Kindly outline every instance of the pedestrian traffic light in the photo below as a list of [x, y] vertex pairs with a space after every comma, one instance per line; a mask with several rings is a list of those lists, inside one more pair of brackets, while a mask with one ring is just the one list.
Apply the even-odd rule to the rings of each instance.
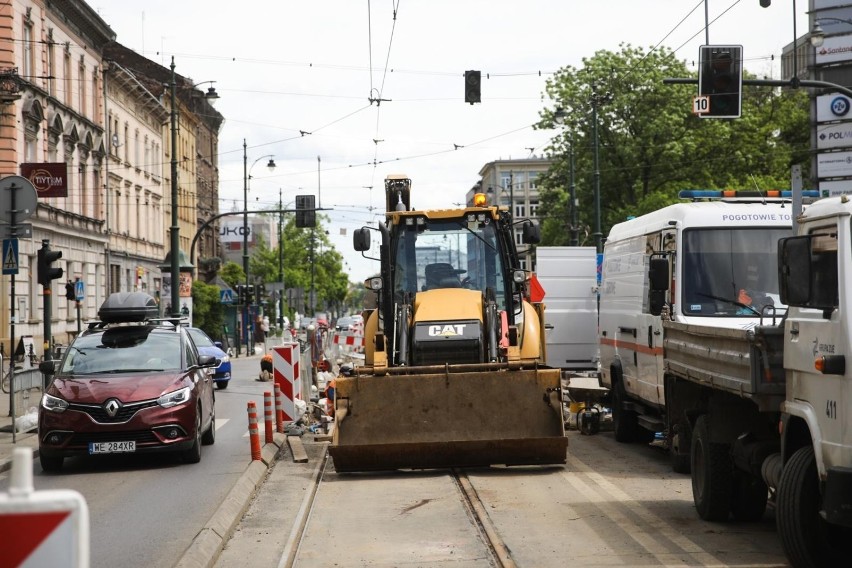
[[700, 46], [699, 61], [699, 95], [709, 97], [709, 111], [699, 114], [703, 118], [737, 118], [741, 116], [742, 94], [742, 74], [743, 70], [742, 59], [743, 47], [738, 45], [726, 45], [708, 46]]
[[465, 102], [472, 104], [481, 102], [481, 72], [479, 71], [469, 70], [465, 72]]
[[49, 240], [42, 240], [42, 246], [37, 253], [37, 281], [44, 287], [50, 287], [52, 280], [63, 277], [63, 269], [58, 267], [53, 267], [52, 264], [57, 260], [62, 257], [62, 251], [51, 251], [49, 244]]
[[65, 295], [66, 299], [74, 301], [76, 300], [76, 295], [75, 284], [69, 280], [65, 285]]
[[312, 228], [316, 226], [315, 195], [297, 195], [295, 200], [296, 212], [295, 222], [297, 228]]

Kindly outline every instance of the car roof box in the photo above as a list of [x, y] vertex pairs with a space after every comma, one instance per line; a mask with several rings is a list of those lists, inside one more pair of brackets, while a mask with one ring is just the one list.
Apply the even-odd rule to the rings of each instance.
[[133, 322], [139, 322], [158, 317], [159, 311], [155, 299], [147, 293], [139, 292], [120, 292], [111, 294], [101, 306], [98, 313], [100, 320], [106, 323]]

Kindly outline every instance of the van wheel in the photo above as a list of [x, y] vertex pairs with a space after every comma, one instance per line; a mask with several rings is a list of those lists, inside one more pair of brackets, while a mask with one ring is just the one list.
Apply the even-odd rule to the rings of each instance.
[[706, 415], [701, 415], [696, 422], [691, 445], [691, 464], [693, 497], [696, 509], [701, 519], [709, 521], [726, 521], [729, 517], [732, 494], [733, 468], [729, 444], [710, 443], [710, 441]]
[[819, 514], [821, 499], [816, 462], [813, 447], [807, 446], [796, 451], [785, 465], [780, 479], [777, 494], [776, 513], [778, 532], [788, 558], [793, 566], [802, 567], [837, 566], [847, 563], [852, 549], [850, 542], [852, 531], [825, 522]]
[[637, 431], [638, 427], [637, 416], [635, 412], [625, 409], [624, 405], [627, 400], [626, 392], [622, 380], [619, 378], [614, 380], [612, 392], [613, 397], [612, 418], [615, 439], [619, 442], [624, 443], [631, 443], [637, 441]]
[[763, 479], [743, 472], [735, 472], [733, 486], [731, 506], [731, 513], [736, 521], [751, 522], [759, 521], [763, 516], [766, 508], [768, 497], [768, 488]]
[[691, 458], [690, 453], [690, 449], [692, 434], [692, 430], [688, 418], [684, 417], [675, 424], [675, 432], [669, 441], [672, 470], [677, 473], [689, 474], [691, 470], [690, 462]]

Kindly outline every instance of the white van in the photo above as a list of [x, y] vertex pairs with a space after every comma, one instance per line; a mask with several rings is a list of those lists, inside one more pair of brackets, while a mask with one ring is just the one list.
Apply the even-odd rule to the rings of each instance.
[[[660, 312], [673, 321], [728, 328], [750, 328], [766, 318], [780, 317], [784, 311], [778, 292], [777, 263], [777, 244], [780, 238], [792, 235], [793, 208], [789, 199], [724, 198], [717, 200], [675, 204], [614, 226], [605, 242], [600, 297], [599, 335], [601, 366], [601, 385], [611, 389], [613, 400], [613, 422], [616, 440], [623, 442], [649, 442], [655, 433], [667, 430], [663, 351], [664, 338]], [[664, 259], [668, 270], [650, 271], [655, 259]], [[663, 285], [651, 285], [654, 278], [671, 279]], [[676, 424], [677, 417], [669, 417]]]

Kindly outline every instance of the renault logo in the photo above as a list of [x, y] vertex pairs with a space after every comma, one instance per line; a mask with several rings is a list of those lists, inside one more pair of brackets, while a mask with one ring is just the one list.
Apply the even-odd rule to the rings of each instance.
[[104, 403], [103, 407], [107, 414], [110, 418], [114, 418], [118, 412], [121, 407], [121, 403], [115, 399], [110, 399]]

